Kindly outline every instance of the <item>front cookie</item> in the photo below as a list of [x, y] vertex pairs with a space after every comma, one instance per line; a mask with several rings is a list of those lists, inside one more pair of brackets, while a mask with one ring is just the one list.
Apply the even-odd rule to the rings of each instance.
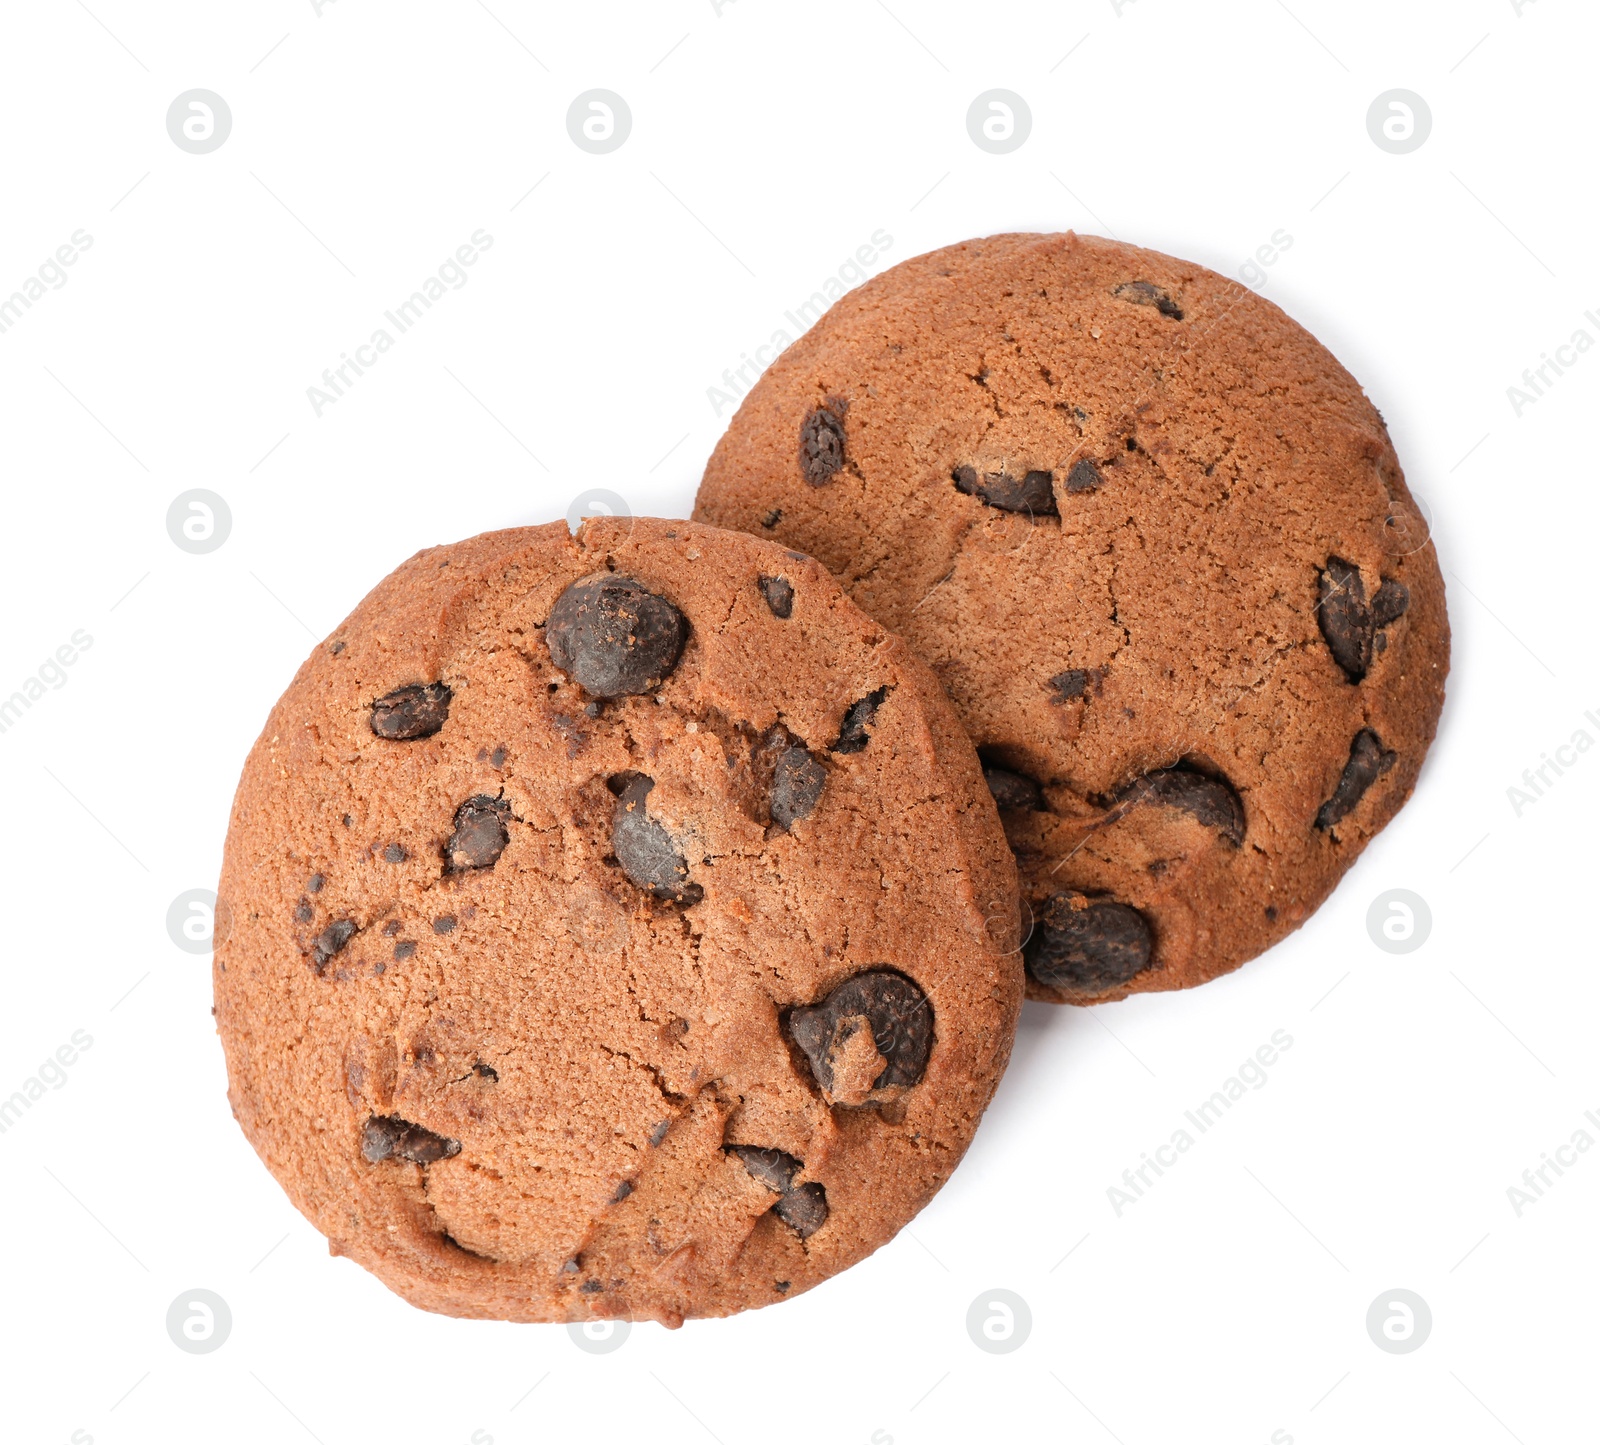
[[516, 1320], [722, 1316], [799, 1293], [882, 1245], [930, 1198], [962, 1155], [1006, 1061], [1022, 993], [1015, 871], [974, 755], [932, 676], [810, 560], [771, 544], [689, 523], [612, 521], [495, 533], [421, 553], [383, 582], [302, 668], [251, 753], [236, 798], [219, 892], [237, 922], [214, 956], [216, 1008], [235, 1116], [293, 1201], [331, 1241], [415, 1304], [450, 1314]]

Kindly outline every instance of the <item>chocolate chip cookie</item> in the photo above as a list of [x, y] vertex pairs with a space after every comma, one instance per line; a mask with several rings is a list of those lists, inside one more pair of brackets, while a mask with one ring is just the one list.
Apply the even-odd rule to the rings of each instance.
[[851, 292], [775, 362], [746, 398], [706, 468], [695, 517], [783, 541], [821, 559], [871, 615], [903, 635], [940, 676], [978, 749], [1020, 865], [1032, 918], [1026, 949], [1030, 996], [1079, 1003], [1194, 985], [1236, 967], [1303, 922], [1410, 793], [1440, 713], [1449, 649], [1443, 585], [1425, 521], [1408, 491], [1382, 418], [1338, 361], [1272, 303], [1204, 268], [1132, 246], [1072, 234], [992, 236], [912, 259]]
[[299, 670], [247, 761], [234, 805], [219, 893], [235, 922], [214, 953], [215, 1006], [236, 1118], [292, 1200], [331, 1242], [415, 1305], [459, 1316], [531, 1321], [718, 1316], [796, 1295], [884, 1244], [930, 1198], [963, 1154], [1007, 1059], [1023, 992], [1015, 866], [975, 755], [934, 677], [812, 560], [771, 543], [686, 522], [606, 521], [499, 532], [419, 553], [378, 586]]

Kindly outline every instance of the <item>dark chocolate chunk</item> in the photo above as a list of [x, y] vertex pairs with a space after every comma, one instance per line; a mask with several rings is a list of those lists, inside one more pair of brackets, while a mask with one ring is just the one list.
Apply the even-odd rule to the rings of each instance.
[[394, 864], [401, 863], [407, 860], [408, 855], [406, 849], [398, 843], [391, 843], [384, 848], [383, 857], [385, 861]]
[[802, 1170], [802, 1162], [793, 1156], [777, 1149], [752, 1146], [726, 1146], [726, 1151], [739, 1159], [750, 1175], [775, 1193], [782, 1194], [790, 1189], [794, 1179]]
[[1098, 466], [1092, 459], [1084, 458], [1074, 463], [1067, 476], [1066, 488], [1069, 493], [1081, 493], [1095, 490], [1102, 484], [1103, 478]]
[[503, 745], [496, 748], [489, 757], [490, 766], [496, 769], [500, 769], [504, 766], [507, 755], [507, 750]]
[[1325, 831], [1335, 826], [1354, 809], [1373, 782], [1392, 767], [1397, 754], [1385, 750], [1378, 735], [1372, 729], [1364, 728], [1355, 734], [1349, 756], [1333, 795], [1320, 807], [1315, 820], [1316, 827]]
[[1113, 802], [1134, 805], [1153, 803], [1188, 812], [1204, 825], [1217, 829], [1235, 848], [1243, 843], [1246, 827], [1244, 808], [1236, 792], [1227, 782], [1181, 767], [1174, 767], [1149, 773], [1126, 785], [1114, 795]]
[[1027, 972], [1044, 986], [1091, 994], [1108, 992], [1124, 984], [1151, 965], [1152, 937], [1143, 914], [1128, 905], [1108, 900], [1092, 901], [1077, 893], [1061, 892], [1052, 895], [1039, 911], [1034, 931], [1023, 948]]
[[826, 770], [804, 745], [798, 743], [785, 749], [776, 760], [770, 799], [770, 812], [772, 820], [777, 826], [787, 831], [795, 821], [808, 817], [814, 809], [827, 781]]
[[417, 944], [413, 941], [406, 940], [398, 942], [394, 945], [393, 956], [395, 961], [404, 961], [415, 955]]
[[751, 1146], [728, 1146], [727, 1152], [738, 1157], [752, 1177], [779, 1195], [771, 1210], [802, 1239], [808, 1238], [826, 1221], [829, 1212], [824, 1187], [815, 1181], [796, 1187], [792, 1182], [802, 1168], [801, 1161], [783, 1151]]
[[984, 778], [998, 808], [1002, 810], [1018, 810], [1039, 811], [1042, 806], [1042, 795], [1038, 784], [1025, 775], [985, 762], [983, 768]]
[[495, 1067], [480, 1061], [473, 1064], [473, 1072], [491, 1082], [498, 1082], [499, 1075]]
[[457, 921], [454, 915], [442, 915], [434, 919], [432, 925], [434, 932], [439, 935], [447, 934], [455, 929]]
[[670, 1128], [671, 1119], [664, 1119], [653, 1128], [648, 1140], [652, 1147], [658, 1147], [664, 1140]]
[[403, 925], [401, 921], [397, 919], [393, 919], [386, 923], [383, 928], [382, 932], [385, 937], [392, 937], [402, 931]]
[[634, 1192], [634, 1183], [629, 1180], [623, 1180], [618, 1184], [611, 1198], [611, 1203], [620, 1203]]
[[461, 804], [454, 814], [454, 830], [445, 844], [445, 857], [449, 871], [457, 872], [493, 867], [510, 841], [506, 821], [510, 812], [509, 803], [502, 799], [476, 794]]
[[1052, 473], [1047, 470], [1031, 470], [1019, 479], [1005, 472], [979, 474], [974, 467], [965, 465], [957, 468], [951, 476], [958, 491], [974, 496], [987, 505], [1002, 510], [1040, 515], [1058, 515], [1052, 484]]
[[758, 579], [760, 589], [771, 612], [780, 619], [788, 619], [792, 612], [794, 589], [786, 578], [761, 575]]
[[1161, 315], [1174, 320], [1182, 320], [1184, 313], [1168, 292], [1147, 281], [1139, 280], [1120, 284], [1113, 288], [1113, 294], [1126, 301], [1141, 305], [1155, 307]]
[[1081, 669], [1071, 669], [1051, 677], [1046, 685], [1051, 694], [1051, 701], [1055, 703], [1065, 703], [1083, 697], [1091, 680], [1091, 672]]
[[[308, 893], [315, 894], [321, 891], [325, 883], [324, 875], [319, 872], [311, 875], [307, 882], [306, 888]], [[346, 820], [347, 826], [349, 819], [346, 814]]]
[[412, 740], [431, 736], [439, 732], [447, 718], [453, 691], [441, 681], [427, 684], [413, 684], [401, 687], [377, 699], [371, 705], [370, 728], [377, 736], [392, 740]]
[[360, 1150], [369, 1163], [378, 1163], [396, 1156], [424, 1166], [460, 1153], [461, 1142], [440, 1135], [422, 1126], [395, 1116], [376, 1116], [369, 1119], [363, 1130]]
[[808, 1238], [826, 1222], [829, 1212], [824, 1188], [820, 1183], [810, 1182], [784, 1193], [774, 1205], [772, 1211], [802, 1239]]
[[844, 714], [839, 735], [831, 749], [835, 753], [851, 754], [865, 750], [871, 737], [870, 728], [879, 707], [885, 699], [890, 688], [886, 685], [878, 688], [852, 705]]
[[1373, 625], [1378, 628], [1386, 627], [1404, 614], [1409, 606], [1409, 590], [1405, 585], [1394, 579], [1384, 579], [1372, 600], [1371, 609]]
[[312, 956], [316, 970], [319, 974], [324, 971], [329, 960], [343, 950], [357, 931], [356, 920], [346, 918], [331, 922], [317, 937], [312, 944]]
[[933, 1012], [922, 989], [904, 975], [886, 970], [869, 970], [846, 979], [818, 1004], [792, 1009], [788, 1019], [789, 1035], [810, 1061], [812, 1071], [824, 1093], [834, 1093], [840, 1052], [862, 1025], [870, 1028], [873, 1045], [886, 1064], [871, 1084], [872, 1091], [913, 1086], [922, 1078], [933, 1043]]
[[631, 578], [610, 573], [575, 581], [556, 600], [545, 629], [546, 644], [555, 666], [568, 674], [591, 696], [606, 699], [646, 693], [658, 687], [676, 666], [689, 633], [689, 622], [677, 607]]
[[778, 508], [774, 508], [765, 513], [761, 520], [762, 527], [769, 530], [775, 527], [782, 517], [782, 511]]
[[1366, 602], [1365, 589], [1358, 568], [1338, 557], [1330, 556], [1319, 578], [1318, 619], [1320, 629], [1334, 659], [1351, 683], [1360, 682], [1370, 666], [1373, 619]]
[[312, 906], [307, 898], [302, 896], [298, 901], [293, 915], [296, 921], [302, 923], [308, 923], [313, 920], [314, 912]]
[[613, 813], [612, 850], [629, 880], [656, 897], [687, 905], [697, 902], [704, 894], [700, 885], [689, 882], [687, 860], [666, 828], [647, 814], [645, 801], [655, 782], [645, 774], [631, 771], [613, 776], [607, 783], [617, 798]]
[[830, 397], [825, 405], [810, 412], [802, 424], [800, 435], [800, 466], [803, 477], [813, 487], [824, 486], [845, 464], [845, 437], [844, 414], [847, 404], [838, 397]]

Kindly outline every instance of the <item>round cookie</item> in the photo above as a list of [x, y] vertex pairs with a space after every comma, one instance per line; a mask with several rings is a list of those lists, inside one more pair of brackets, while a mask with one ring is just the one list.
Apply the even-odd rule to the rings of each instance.
[[1236, 967], [1301, 924], [1410, 793], [1441, 709], [1449, 646], [1442, 576], [1381, 417], [1339, 362], [1272, 303], [1204, 268], [1132, 246], [1072, 235], [999, 235], [915, 257], [852, 291], [774, 362], [745, 399], [704, 472], [695, 518], [781, 540], [822, 560], [870, 614], [905, 637], [941, 678], [981, 755], [1020, 865], [1032, 926], [1025, 948], [1031, 997], [1083, 1003], [1194, 985]]
[[962, 1156], [1006, 1062], [1023, 993], [1015, 867], [971, 747], [933, 676], [811, 560], [770, 543], [685, 522], [607, 520], [493, 533], [419, 553], [379, 585], [301, 668], [248, 757], [234, 804], [218, 898], [233, 924], [214, 949], [215, 1011], [236, 1119], [292, 1201], [331, 1242], [414, 1304], [453, 1315], [531, 1321], [718, 1316], [796, 1295], [880, 1247], [928, 1201]]

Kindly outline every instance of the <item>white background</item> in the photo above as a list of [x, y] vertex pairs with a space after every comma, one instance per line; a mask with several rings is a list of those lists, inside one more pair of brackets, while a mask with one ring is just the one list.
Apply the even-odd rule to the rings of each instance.
[[[1505, 391], [1597, 311], [1593, 11], [1572, 0], [1267, 0], [944, 4], [678, 0], [550, 6], [524, 0], [219, 4], [55, 0], [6, 8], [0, 296], [82, 227], [94, 244], [0, 339], [5, 537], [0, 697], [82, 628], [94, 644], [0, 739], [6, 888], [1, 1097], [82, 1028], [94, 1043], [0, 1139], [5, 1439], [31, 1442], [635, 1440], [749, 1442], [1562, 1442], [1593, 1438], [1600, 1150], [1584, 1154], [1518, 1217], [1506, 1191], [1600, 1109], [1593, 895], [1600, 749], [1585, 754], [1517, 817], [1506, 790], [1600, 711], [1593, 627], [1596, 354], [1586, 354], [1518, 417]], [[726, 422], [706, 393], [878, 229], [893, 239], [875, 268], [977, 233], [1070, 227], [1141, 242], [1233, 274], [1278, 229], [1293, 237], [1260, 288], [1323, 339], [1367, 386], [1433, 519], [1455, 638], [1443, 727], [1414, 799], [1299, 934], [1222, 982], [1084, 1012], [1029, 1005], [1001, 1093], [954, 1182], [889, 1248], [806, 1296], [735, 1320], [636, 1328], [614, 1354], [584, 1354], [561, 1328], [465, 1323], [416, 1312], [326, 1245], [289, 1205], [230, 1119], [210, 1008], [209, 961], [173, 947], [164, 916], [180, 891], [214, 885], [238, 766], [300, 660], [383, 574], [422, 545], [561, 516], [584, 488], [613, 488], [640, 514], [687, 515], [703, 461]], [[446, 298], [319, 419], [305, 391], [480, 227], [494, 244]], [[1278, 1028], [1294, 1039], [1266, 1080], [1119, 1218], [1106, 1192]], [[567, 105], [593, 86], [625, 96], [634, 127], [620, 150], [595, 157], [568, 139]], [[195, 486], [226, 497], [233, 529], [219, 551], [189, 556], [167, 537], [168, 504]], [[968, 139], [967, 105], [994, 86], [1022, 94], [1034, 119], [1025, 145], [994, 157]], [[225, 96], [233, 132], [213, 154], [188, 155], [167, 136], [167, 106], [193, 86]], [[168, 1304], [198, 1286], [229, 1302], [232, 1334], [214, 1354], [184, 1354], [165, 1332]], [[1367, 106], [1394, 86], [1425, 96], [1434, 126], [1421, 149], [1396, 157], [1368, 138]], [[1410, 888], [1431, 905], [1432, 936], [1401, 958], [1373, 945], [1366, 910], [1385, 889]], [[1429, 1302], [1432, 1334], [1413, 1354], [1380, 1352], [1364, 1326], [1369, 1303], [1400, 1286]], [[998, 1287], [1029, 1302], [1032, 1334], [1012, 1354], [983, 1353], [966, 1333], [968, 1305]]]

